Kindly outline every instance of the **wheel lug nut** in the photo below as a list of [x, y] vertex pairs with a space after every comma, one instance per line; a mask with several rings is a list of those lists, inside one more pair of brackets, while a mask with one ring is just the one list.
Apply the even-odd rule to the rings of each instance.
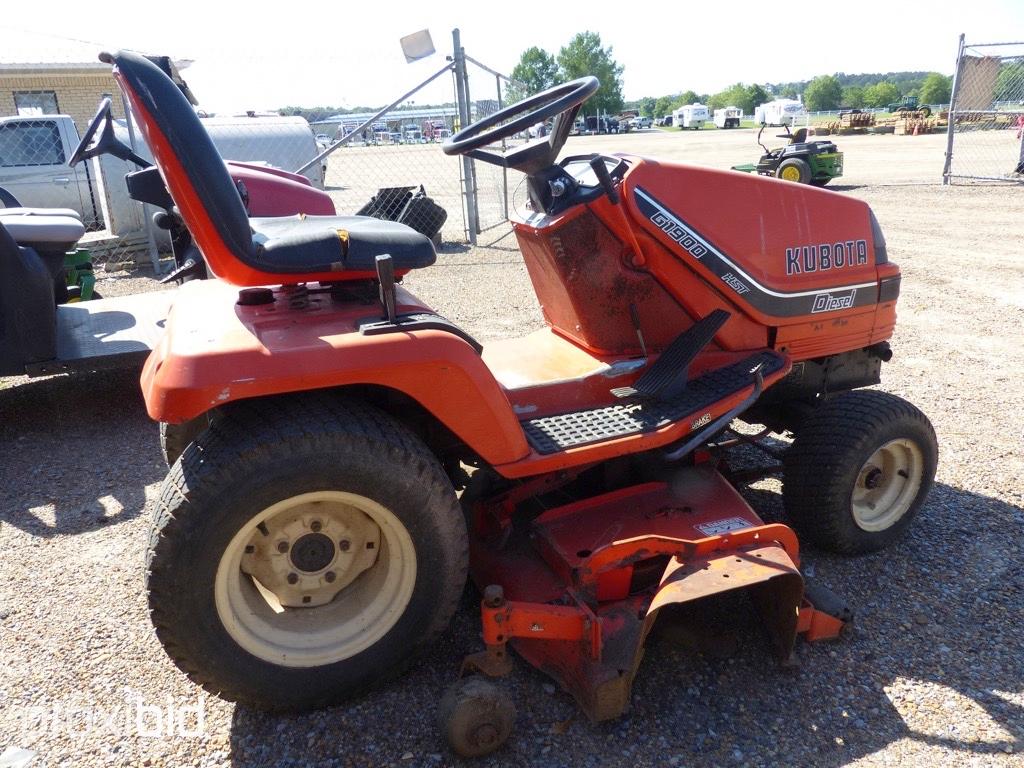
[[322, 528], [322, 523], [318, 520], [313, 520], [310, 526], [311, 531], [315, 533], [320, 531]]
[[287, 578], [287, 582], [292, 585], [296, 584], [298, 582], [299, 578], [296, 573], [293, 572], [288, 574]]
[[282, 541], [277, 544], [277, 548], [278, 552], [283, 553], [287, 553], [289, 549], [289, 545], [287, 541]]
[[325, 580], [329, 583], [333, 583], [336, 579], [336, 574], [332, 571], [328, 571], [325, 575]]
[[344, 539], [339, 542], [339, 547], [342, 552], [346, 552], [350, 550], [351, 545], [350, 540]]
[[307, 604], [311, 602], [311, 597], [308, 595], [302, 597], [302, 603]]

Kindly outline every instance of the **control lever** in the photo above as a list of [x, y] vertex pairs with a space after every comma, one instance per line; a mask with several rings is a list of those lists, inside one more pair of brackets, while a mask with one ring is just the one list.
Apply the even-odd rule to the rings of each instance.
[[619, 194], [613, 183], [606, 165], [602, 157], [598, 155], [591, 158], [589, 164], [593, 170], [598, 180], [612, 204], [618, 205], [620, 201]]
[[379, 283], [379, 294], [381, 303], [385, 313], [384, 318], [389, 324], [395, 324], [397, 315], [397, 299], [393, 261], [390, 254], [382, 254], [375, 257], [376, 270]]
[[646, 361], [648, 357], [648, 353], [640, 321], [638, 309], [635, 303], [629, 303], [629, 309], [630, 315], [634, 329], [638, 339], [643, 357]]

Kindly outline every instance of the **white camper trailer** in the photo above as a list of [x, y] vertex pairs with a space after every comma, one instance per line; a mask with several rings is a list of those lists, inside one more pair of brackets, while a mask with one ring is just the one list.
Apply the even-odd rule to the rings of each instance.
[[674, 124], [683, 129], [687, 128], [696, 130], [702, 127], [710, 118], [708, 107], [702, 104], [696, 103], [680, 107], [674, 111], [673, 115], [674, 119]]
[[715, 126], [722, 129], [731, 128], [739, 128], [741, 119], [743, 115], [743, 110], [734, 106], [729, 106], [724, 108], [715, 110], [713, 119]]
[[797, 120], [807, 117], [801, 101], [788, 99], [778, 99], [756, 106], [754, 114], [755, 123], [773, 126], [794, 125]]

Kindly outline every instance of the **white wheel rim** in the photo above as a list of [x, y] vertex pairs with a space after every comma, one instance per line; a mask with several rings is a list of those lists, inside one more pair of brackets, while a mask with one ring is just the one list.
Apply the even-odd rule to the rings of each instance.
[[924, 469], [923, 453], [913, 441], [904, 438], [893, 440], [878, 448], [861, 468], [852, 493], [852, 512], [854, 520], [861, 529], [871, 532], [878, 532], [888, 529], [903, 517], [912, 505], [921, 486]]
[[254, 516], [231, 540], [220, 559], [215, 579], [215, 605], [222, 625], [236, 643], [257, 658], [286, 667], [322, 666], [351, 658], [380, 640], [395, 624], [408, 606], [416, 580], [416, 551], [407, 529], [391, 511], [369, 498], [341, 491], [318, 491], [294, 496], [276, 503]]

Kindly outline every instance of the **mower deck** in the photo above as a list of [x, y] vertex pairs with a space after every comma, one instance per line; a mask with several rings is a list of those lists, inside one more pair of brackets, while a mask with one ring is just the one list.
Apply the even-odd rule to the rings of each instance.
[[497, 677], [511, 669], [505, 648], [509, 642], [527, 661], [553, 677], [595, 722], [617, 717], [627, 709], [633, 679], [642, 658], [644, 642], [663, 608], [677, 606], [730, 592], [747, 591], [770, 636], [774, 654], [781, 662], [790, 659], [797, 632], [806, 632], [809, 640], [838, 636], [843, 620], [817, 612], [805, 599], [796, 536], [786, 525], [765, 524], [710, 463], [675, 471], [667, 482], [651, 482], [629, 487], [545, 511], [526, 525], [509, 517], [493, 525], [508, 510], [507, 495], [475, 504], [472, 513], [492, 522], [489, 535], [472, 538], [470, 551], [472, 576], [485, 595], [482, 611], [486, 651], [466, 658], [466, 667]]
[[160, 337], [174, 291], [165, 291], [60, 305], [56, 309], [57, 331], [57, 355], [55, 359], [26, 365], [26, 370], [31, 377], [71, 371], [100, 370], [135, 367], [140, 368]]

